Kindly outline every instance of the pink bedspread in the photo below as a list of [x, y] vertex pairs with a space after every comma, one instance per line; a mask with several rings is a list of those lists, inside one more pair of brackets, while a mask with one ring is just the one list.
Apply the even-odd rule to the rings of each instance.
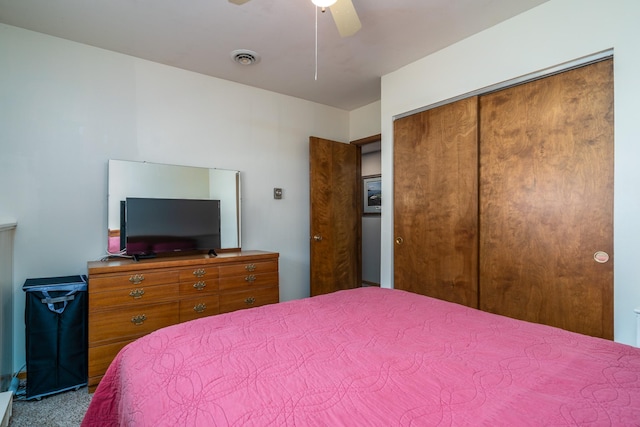
[[528, 323], [397, 290], [362, 288], [200, 319], [159, 330], [125, 347], [113, 362], [94, 395], [82, 426], [366, 426], [475, 426], [479, 425], [536, 426], [640, 426], [640, 349], [536, 324]]

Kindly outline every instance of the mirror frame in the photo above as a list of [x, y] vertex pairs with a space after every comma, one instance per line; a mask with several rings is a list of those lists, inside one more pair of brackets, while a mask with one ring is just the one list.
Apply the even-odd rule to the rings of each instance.
[[107, 211], [108, 245], [107, 250], [110, 255], [117, 255], [120, 250], [120, 201], [130, 197], [205, 199], [221, 200], [221, 245], [220, 252], [241, 250], [241, 196], [240, 171], [192, 166], [110, 159], [108, 163], [108, 190]]

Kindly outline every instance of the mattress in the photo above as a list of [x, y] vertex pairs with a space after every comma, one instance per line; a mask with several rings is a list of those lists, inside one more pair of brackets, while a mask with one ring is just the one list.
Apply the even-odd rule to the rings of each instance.
[[158, 330], [126, 346], [115, 358], [95, 392], [82, 426], [333, 426], [346, 425], [389, 426], [464, 426], [468, 425], [551, 426], [619, 426], [640, 425], [640, 349], [555, 328], [508, 318], [404, 291], [370, 287], [344, 291], [199, 319]]

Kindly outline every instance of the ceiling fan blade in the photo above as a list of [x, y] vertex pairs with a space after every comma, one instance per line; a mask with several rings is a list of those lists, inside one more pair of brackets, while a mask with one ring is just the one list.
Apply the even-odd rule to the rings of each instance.
[[229, 2], [237, 5], [241, 5], [249, 1], [250, 0], [228, 0]]
[[361, 29], [361, 24], [354, 6], [353, 5], [352, 0], [337, 0], [335, 4], [330, 7], [331, 12], [341, 37], [347, 37], [352, 35]]

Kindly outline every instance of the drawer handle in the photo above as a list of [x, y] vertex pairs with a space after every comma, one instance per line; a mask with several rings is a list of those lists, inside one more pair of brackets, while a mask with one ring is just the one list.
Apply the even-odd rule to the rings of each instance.
[[256, 276], [254, 275], [249, 275], [245, 277], [245, 281], [250, 282], [254, 282], [256, 280]]
[[136, 285], [142, 283], [140, 282], [144, 281], [144, 275], [142, 274], [137, 274], [130, 276], [129, 280], [131, 283]]
[[145, 314], [140, 314], [142, 315], [137, 315], [132, 317], [131, 322], [135, 324], [137, 326], [142, 325], [146, 319], [147, 319]]
[[198, 278], [199, 278], [203, 277], [206, 273], [206, 270], [204, 269], [197, 269], [193, 271], [193, 275]]
[[194, 282], [193, 286], [196, 290], [200, 291], [204, 289], [206, 286], [206, 282], [202, 281], [200, 281], [195, 283]]
[[256, 270], [256, 265], [254, 264], [249, 264], [245, 266], [246, 271], [252, 272]]
[[256, 301], [254, 297], [249, 297], [244, 300], [244, 301], [246, 305], [253, 305], [255, 302]]
[[145, 293], [144, 289], [135, 289], [130, 291], [129, 295], [135, 299], [138, 299], [142, 297]]
[[206, 309], [206, 304], [202, 303], [198, 303], [200, 304], [195, 305], [193, 309], [195, 312], [200, 313], [204, 312]]

